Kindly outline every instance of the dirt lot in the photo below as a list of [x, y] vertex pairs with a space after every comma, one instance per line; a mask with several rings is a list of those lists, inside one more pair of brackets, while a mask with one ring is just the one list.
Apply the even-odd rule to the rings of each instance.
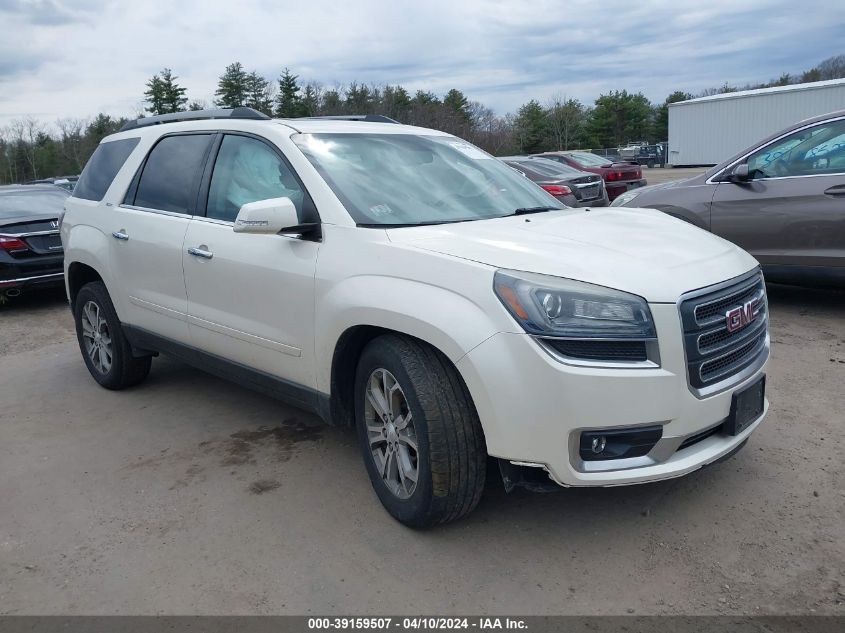
[[166, 359], [157, 359], [147, 383], [122, 393], [104, 391], [88, 376], [72, 333], [71, 318], [61, 293], [25, 299], [0, 310], [0, 614], [445, 613], [538, 614], [845, 613], [845, 478], [843, 430], [845, 423], [845, 293], [771, 287], [770, 294], [774, 347], [769, 373], [771, 414], [743, 451], [729, 461], [678, 480], [625, 488], [507, 494], [490, 484], [478, 509], [467, 520], [429, 532], [414, 532], [396, 523], [381, 509], [369, 485], [351, 431], [328, 428], [309, 415]]
[[706, 171], [706, 168], [673, 168], [669, 167], [663, 168], [654, 168], [642, 167], [643, 177], [647, 180], [648, 184], [656, 184], [669, 181], [688, 178]]

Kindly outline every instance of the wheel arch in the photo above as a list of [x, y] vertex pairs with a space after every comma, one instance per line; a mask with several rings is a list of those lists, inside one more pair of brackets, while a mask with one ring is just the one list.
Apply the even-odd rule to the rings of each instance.
[[93, 267], [87, 264], [77, 261], [73, 261], [68, 264], [66, 274], [66, 288], [69, 301], [72, 309], [75, 303], [76, 298], [81, 288], [88, 283], [99, 281], [105, 283], [99, 272]]

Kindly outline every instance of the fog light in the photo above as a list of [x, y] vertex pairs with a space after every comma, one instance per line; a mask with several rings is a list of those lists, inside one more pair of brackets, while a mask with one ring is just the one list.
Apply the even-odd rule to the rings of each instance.
[[579, 454], [582, 461], [612, 460], [643, 456], [648, 454], [662, 436], [663, 427], [659, 424], [655, 426], [596, 431], [587, 431], [580, 433]]

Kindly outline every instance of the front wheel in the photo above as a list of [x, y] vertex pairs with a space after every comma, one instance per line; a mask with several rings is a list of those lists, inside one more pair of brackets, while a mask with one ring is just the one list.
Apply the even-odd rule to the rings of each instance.
[[81, 288], [74, 302], [74, 313], [78, 342], [86, 365], [93, 378], [102, 386], [109, 389], [122, 389], [136, 384], [144, 380], [150, 371], [151, 357], [133, 357], [130, 346], [125, 336], [105, 285], [101, 282], [91, 282]]
[[486, 451], [480, 422], [466, 387], [454, 366], [437, 350], [413, 338], [397, 335], [385, 335], [374, 340], [366, 347], [359, 361], [355, 383], [356, 426], [365, 463], [374, 489], [383, 505], [394, 518], [411, 527], [426, 527], [455, 520], [467, 514], [477, 505], [484, 487], [486, 472]]

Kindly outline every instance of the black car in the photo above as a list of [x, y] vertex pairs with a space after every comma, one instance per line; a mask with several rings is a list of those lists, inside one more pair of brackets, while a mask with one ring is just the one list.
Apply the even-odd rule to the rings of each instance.
[[65, 189], [51, 185], [0, 185], [0, 294], [4, 298], [17, 296], [25, 289], [63, 283], [63, 251], [59, 233], [59, 219], [63, 211], [65, 201], [69, 194]]
[[519, 171], [548, 191], [548, 187], [567, 187], [571, 192], [567, 200], [560, 199], [570, 206], [607, 206], [609, 202], [602, 177], [598, 175], [578, 170], [567, 165], [546, 159], [524, 156], [508, 156], [500, 159]]

